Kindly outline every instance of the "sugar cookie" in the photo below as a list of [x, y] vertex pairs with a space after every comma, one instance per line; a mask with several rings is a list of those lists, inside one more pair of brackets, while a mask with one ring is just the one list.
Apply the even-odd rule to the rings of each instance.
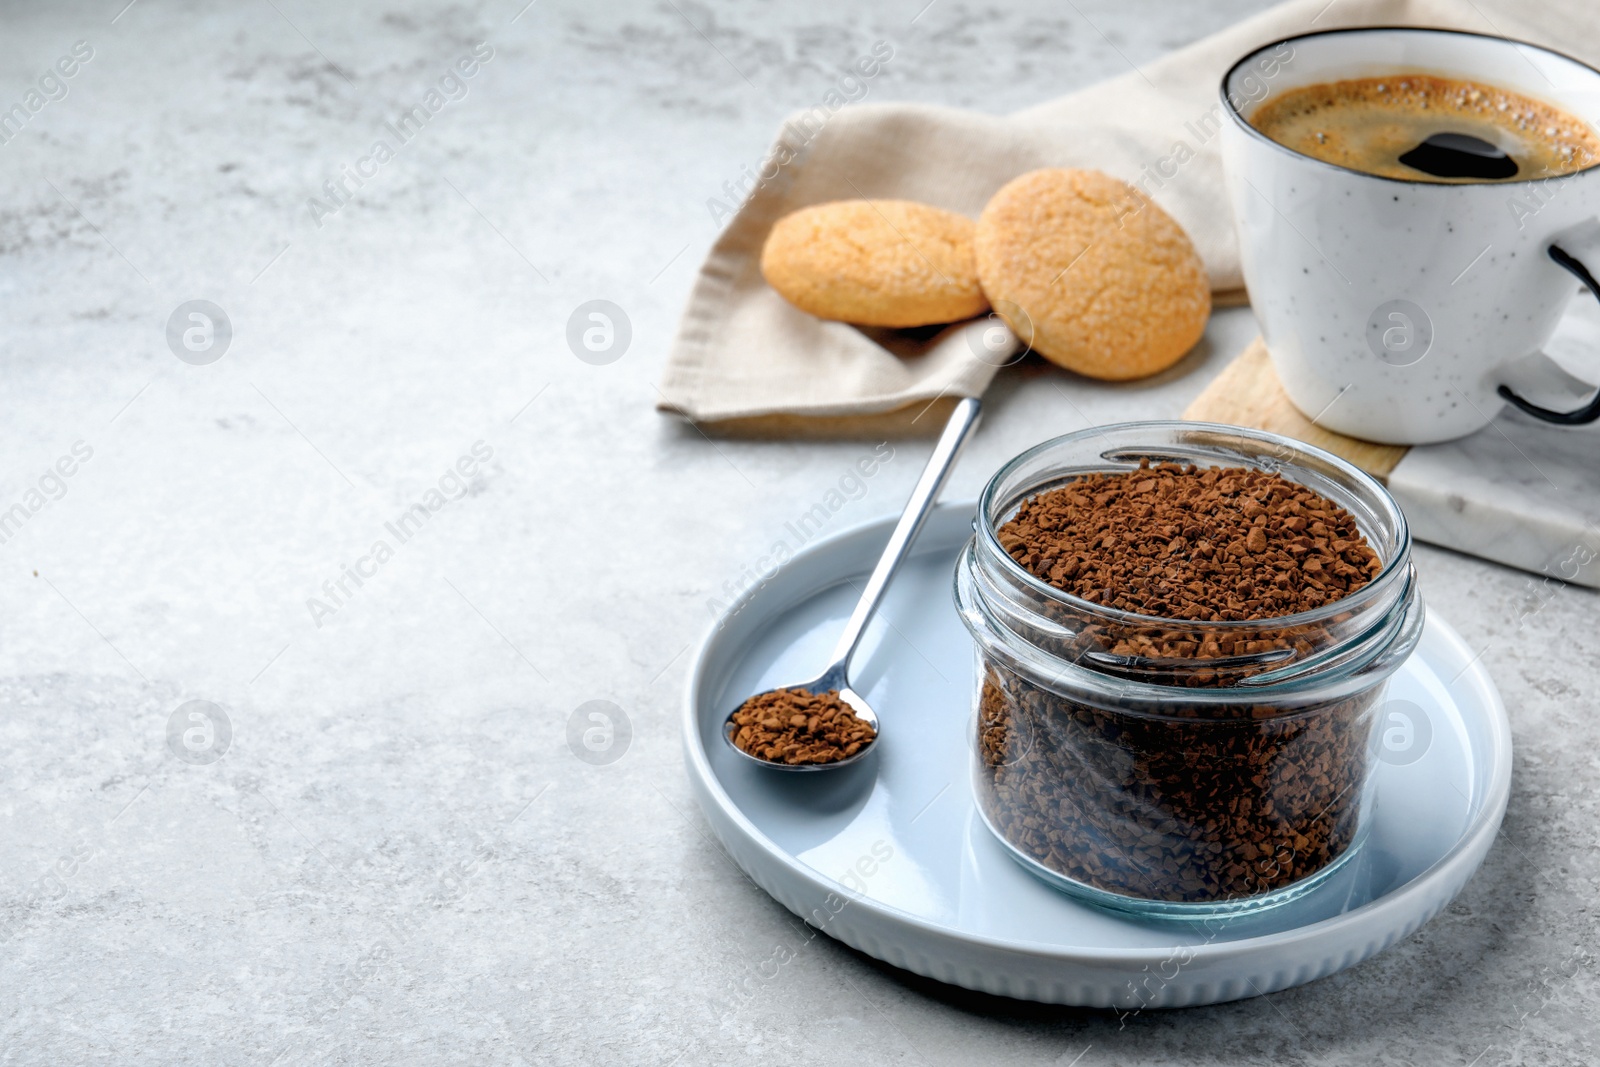
[[1013, 331], [1049, 360], [1086, 376], [1109, 380], [1133, 379], [1156, 373], [1178, 361], [1202, 335], [1210, 310], [1210, 289], [1204, 265], [1182, 228], [1155, 203], [1125, 183], [1094, 170], [1045, 169], [1024, 174], [998, 190], [978, 220], [974, 244], [978, 271], [985, 294]]
[[989, 306], [977, 279], [973, 251], [974, 222], [963, 216], [916, 202], [891, 200], [845, 200], [812, 206], [783, 217], [771, 230], [761, 256], [761, 270], [768, 283], [795, 307], [822, 318], [880, 327], [912, 327], [957, 321], [983, 313]]

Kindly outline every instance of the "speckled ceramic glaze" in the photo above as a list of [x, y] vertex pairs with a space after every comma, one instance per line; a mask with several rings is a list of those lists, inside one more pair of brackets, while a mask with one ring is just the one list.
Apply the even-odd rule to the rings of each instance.
[[1551, 102], [1592, 123], [1600, 116], [1600, 73], [1560, 54], [1494, 37], [1447, 31], [1383, 28], [1313, 34], [1273, 43], [1242, 59], [1224, 79], [1223, 156], [1240, 237], [1243, 274], [1278, 375], [1294, 404], [1321, 426], [1371, 440], [1402, 444], [1432, 443], [1462, 437], [1486, 425], [1506, 402], [1497, 390], [1508, 383], [1525, 392], [1565, 378], [1552, 361], [1538, 358], [1511, 383], [1508, 366], [1541, 349], [1578, 285], [1574, 273], [1551, 258], [1552, 245], [1600, 272], [1600, 166], [1545, 179], [1474, 184], [1447, 184], [1376, 177], [1300, 155], [1264, 137], [1246, 121], [1260, 102], [1289, 88], [1342, 79], [1418, 70], [1486, 82]]

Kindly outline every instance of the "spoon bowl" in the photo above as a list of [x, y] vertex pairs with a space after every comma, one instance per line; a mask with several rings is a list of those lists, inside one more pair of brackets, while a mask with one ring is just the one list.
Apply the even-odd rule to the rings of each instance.
[[749, 698], [734, 707], [722, 723], [722, 735], [729, 748], [740, 756], [766, 768], [788, 771], [817, 771], [838, 769], [857, 762], [875, 752], [881, 742], [881, 729], [877, 715], [862, 696], [849, 684], [849, 662], [899, 565], [907, 555], [955, 461], [982, 411], [978, 399], [966, 398], [957, 403], [883, 551], [872, 572], [833, 653], [831, 665], [814, 681], [776, 687], [766, 693], [802, 689], [818, 695], [837, 690], [839, 699], [875, 730], [875, 738], [851, 756], [825, 763], [788, 764], [769, 760], [743, 751], [733, 740], [737, 729], [732, 718]]
[[850, 707], [857, 717], [873, 728], [875, 737], [855, 754], [836, 761], [819, 764], [791, 764], [775, 762], [750, 754], [734, 744], [733, 737], [737, 729], [733, 721], [737, 708], [730, 712], [723, 724], [723, 736], [733, 750], [742, 758], [772, 769], [787, 771], [812, 771], [837, 769], [864, 759], [876, 750], [879, 719], [864, 697], [849, 687], [845, 664], [837, 663], [816, 680], [777, 687], [770, 691], [802, 689], [818, 695], [836, 690], [841, 701]]

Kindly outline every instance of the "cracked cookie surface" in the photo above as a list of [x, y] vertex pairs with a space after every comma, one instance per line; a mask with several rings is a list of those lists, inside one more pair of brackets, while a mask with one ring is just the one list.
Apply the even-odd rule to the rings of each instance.
[[1000, 189], [985, 208], [977, 224], [974, 245], [978, 272], [985, 293], [1008, 325], [1042, 355], [1065, 368], [1097, 379], [1124, 380], [1153, 375], [1178, 361], [1200, 338], [1211, 310], [1210, 289], [1204, 265], [1182, 228], [1148, 197], [1119, 180], [1092, 170], [1046, 169], [1023, 174]]
[[989, 306], [978, 280], [973, 251], [974, 222], [964, 216], [915, 202], [891, 200], [844, 200], [804, 208], [780, 219], [770, 232], [762, 252], [761, 270], [768, 283], [793, 306], [821, 318], [871, 326], [906, 328], [959, 321], [983, 313]]

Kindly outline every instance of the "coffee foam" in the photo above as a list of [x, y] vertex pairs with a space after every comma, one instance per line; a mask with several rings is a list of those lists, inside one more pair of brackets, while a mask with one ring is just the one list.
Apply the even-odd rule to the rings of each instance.
[[1248, 119], [1251, 125], [1269, 138], [1304, 155], [1366, 173], [1395, 178], [1446, 183], [1485, 180], [1435, 177], [1401, 163], [1398, 158], [1434, 134], [1466, 133], [1497, 146], [1518, 162], [1517, 181], [1574, 172], [1600, 160], [1600, 137], [1588, 125], [1558, 107], [1511, 91], [1473, 81], [1418, 73], [1399, 74], [1315, 84], [1286, 90], [1264, 102]]

